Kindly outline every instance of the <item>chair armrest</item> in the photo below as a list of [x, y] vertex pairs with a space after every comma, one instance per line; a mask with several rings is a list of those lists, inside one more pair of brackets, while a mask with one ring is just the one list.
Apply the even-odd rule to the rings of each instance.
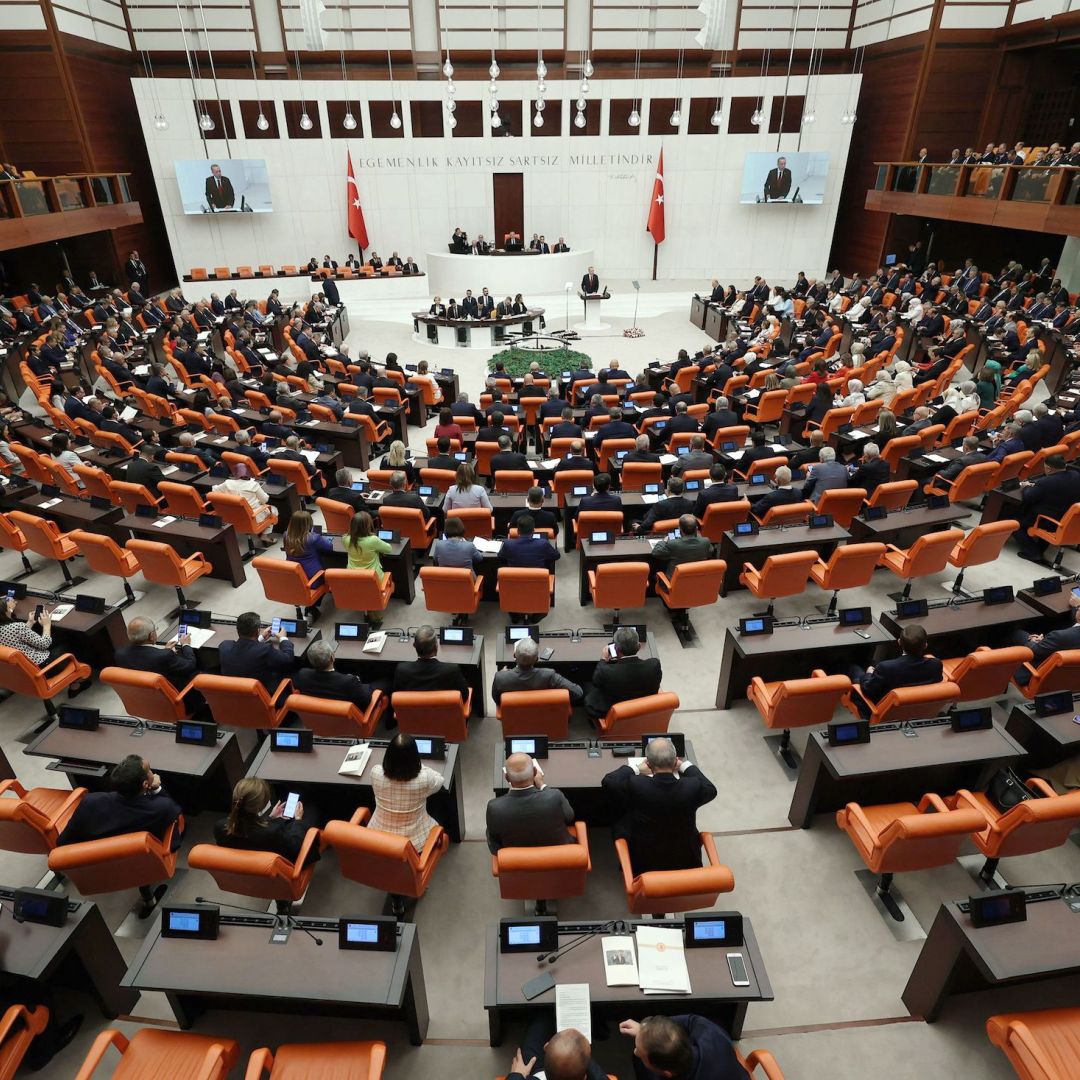
[[225, 1046], [221, 1043], [215, 1043], [208, 1047], [200, 1068], [192, 1080], [214, 1080], [221, 1075], [221, 1068], [224, 1061]]
[[41, 675], [46, 676], [51, 670], [59, 665], [63, 665], [70, 661], [78, 665], [77, 658], [71, 653], [64, 653], [49, 664], [44, 667], [39, 669]]
[[876, 854], [880, 847], [880, 842], [878, 836], [873, 829], [861, 806], [854, 803], [848, 803], [843, 812], [847, 813], [850, 826], [857, 832], [869, 851]]
[[325, 569], [320, 569], [311, 577], [307, 583], [309, 588], [313, 588], [323, 584]]
[[312, 827], [307, 830], [300, 850], [294, 864], [292, 876], [294, 880], [300, 877], [303, 872], [307, 858], [312, 848], [317, 844], [320, 852], [325, 848], [321, 829]]
[[276, 708], [280, 706], [281, 702], [279, 700], [284, 692], [287, 697], [292, 691], [292, 680], [289, 678], [283, 678], [278, 687], [271, 696], [270, 701], [271, 705]]
[[710, 833], [701, 832], [699, 835], [710, 865], [715, 867], [719, 867], [723, 866], [715, 846], [715, 840]]
[[349, 824], [357, 826], [365, 826], [372, 815], [370, 808], [364, 807], [359, 807], [349, 820]]
[[1059, 519], [1055, 519], [1048, 515], [1040, 514], [1037, 517], [1033, 527], [1036, 528], [1047, 528], [1041, 524], [1044, 521], [1052, 523], [1053, 528], [1048, 531], [1053, 531], [1060, 527], [1061, 523]]
[[448, 835], [441, 826], [436, 826], [430, 832], [418, 857], [418, 862], [421, 867], [426, 866], [439, 848], [445, 848], [449, 841]]
[[[747, 1068], [752, 1077], [756, 1069], [760, 1066], [767, 1080], [784, 1080], [784, 1074], [772, 1054], [768, 1050], [760, 1049], [751, 1052], [745, 1059]], [[251, 1080], [250, 1076], [245, 1080]]]
[[824, 678], [828, 677], [827, 673], [822, 669], [816, 668], [811, 671], [811, 677], [816, 679], [819, 678]]
[[471, 714], [471, 710], [473, 691], [471, 687], [470, 687], [465, 698], [463, 699], [464, 711], [466, 718]]
[[54, 816], [53, 820], [58, 821], [62, 819], [79, 804], [88, 791], [85, 787], [79, 787], [72, 790], [70, 795], [65, 800]]
[[11, 779], [0, 782], [0, 798], [8, 791], [13, 791], [21, 798], [26, 796], [27, 792], [21, 783], [16, 779]]
[[[6, 1040], [17, 1022], [22, 1021], [30, 1032], [36, 1035], [43, 1029], [48, 1020], [48, 1010], [41, 1006], [37, 1007], [33, 1012], [27, 1006], [19, 1004], [8, 1007], [0, 1021], [0, 1045]], [[44, 1011], [44, 1022], [38, 1032], [34, 1031], [34, 1022], [40, 1015]]]
[[583, 848], [588, 857], [586, 871], [592, 871], [591, 853], [589, 847], [586, 822], [580, 821], [575, 821], [569, 829], [570, 834], [575, 837], [576, 843]]
[[1026, 669], [1031, 677], [1036, 677], [1038, 674], [1038, 669], [1034, 667], [1031, 663], [1025, 661], [1022, 666]]
[[658, 588], [662, 586], [665, 591], [670, 592], [671, 590], [671, 583], [665, 572], [658, 572], [656, 576], [656, 585]]
[[129, 1040], [120, 1032], [116, 1030], [110, 1029], [99, 1033], [95, 1040], [79, 1071], [76, 1075], [75, 1080], [88, 1080], [92, 1076], [107, 1050], [111, 1046], [115, 1046], [121, 1055], [125, 1052], [129, 1044]]
[[948, 812], [949, 806], [942, 800], [940, 796], [934, 793], [926, 793], [920, 801], [918, 808], [920, 813], [926, 813], [928, 808], [932, 807], [934, 812], [941, 813]]
[[1038, 797], [1042, 797], [1057, 798], [1057, 793], [1050, 784], [1040, 777], [1030, 777], [1027, 781], [1027, 787]]
[[615, 839], [615, 844], [616, 852], [622, 873], [623, 881], [625, 890], [629, 894], [631, 890], [634, 877], [630, 861], [628, 845], [625, 839]]

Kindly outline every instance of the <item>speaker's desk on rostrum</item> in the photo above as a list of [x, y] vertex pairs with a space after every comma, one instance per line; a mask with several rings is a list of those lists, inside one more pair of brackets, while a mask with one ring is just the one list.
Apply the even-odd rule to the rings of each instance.
[[986, 604], [980, 599], [961, 603], [937, 602], [930, 606], [926, 615], [900, 620], [893, 611], [882, 611], [879, 616], [881, 624], [894, 638], [898, 638], [906, 625], [917, 624], [925, 628], [931, 652], [942, 659], [963, 656], [982, 645], [1001, 646], [1006, 644], [1016, 628], [1032, 629], [1045, 620], [1043, 616], [1018, 597], [1008, 603]]
[[1073, 707], [1065, 712], [1042, 717], [1036, 715], [1034, 703], [1028, 702], [1013, 705], [1005, 726], [1007, 732], [1027, 749], [1029, 757], [1026, 763], [1030, 768], [1042, 768], [1057, 764], [1080, 753], [1080, 724], [1074, 719], [1080, 711], [1077, 695], [1073, 695]]
[[[279, 791], [298, 792], [303, 799], [318, 807], [324, 820], [339, 819], [347, 821], [359, 806], [375, 807], [371, 779], [373, 769], [382, 762], [389, 741], [376, 739], [364, 740], [373, 749], [363, 773], [360, 777], [341, 775], [338, 771], [349, 748], [363, 740], [351, 738], [317, 738], [311, 752], [273, 751], [270, 739], [264, 740], [249, 768], [247, 777], [264, 779]], [[448, 778], [448, 785], [428, 798], [427, 805], [432, 816], [447, 832], [455, 843], [460, 842], [465, 831], [459, 747], [447, 743], [445, 760], [425, 759], [424, 764]]]
[[980, 791], [999, 767], [1015, 762], [1024, 756], [1024, 748], [995, 721], [992, 728], [955, 733], [946, 717], [900, 725], [886, 724], [871, 728], [870, 743], [829, 747], [827, 731], [811, 731], [802, 759], [788, 816], [791, 825], [808, 829], [815, 814], [838, 810], [851, 801], [868, 804], [919, 800], [926, 791], [951, 793], [961, 788]]
[[[528, 1002], [521, 993], [522, 985], [547, 970], [559, 984], [588, 983], [592, 1017], [618, 1021], [628, 1018], [642, 1019], [651, 1015], [701, 1014], [724, 1028], [734, 1040], [740, 1037], [749, 1002], [772, 1001], [774, 997], [750, 917], [743, 915], [744, 945], [685, 949], [684, 953], [692, 990], [690, 994], [646, 994], [637, 986], [606, 986], [601, 938], [622, 932], [633, 935], [636, 926], [683, 928], [683, 920], [625, 920], [626, 931], [607, 930], [587, 939], [551, 964], [537, 964], [538, 951], [506, 954], [499, 952], [500, 929], [497, 922], [486, 928], [484, 1008], [488, 1011], [490, 1045], [501, 1045], [505, 1020], [535, 1014], [537, 1007], [553, 1007], [555, 998], [554, 988]], [[558, 924], [560, 945], [565, 946], [573, 938], [606, 925], [601, 922], [568, 922]], [[735, 987], [724, 954], [735, 950], [743, 956], [750, 985]]]
[[928, 533], [950, 530], [971, 515], [963, 505], [951, 505], [938, 509], [934, 509], [923, 504], [906, 509], [889, 512], [886, 517], [876, 520], [868, 520], [860, 516], [853, 518], [850, 528], [852, 543], [869, 543], [878, 542], [906, 548], [915, 543], [919, 537]]
[[[1051, 888], [1029, 888], [1025, 921], [974, 928], [968, 914], [961, 912], [958, 902], [943, 903], [926, 938], [901, 997], [910, 1013], [930, 1023], [939, 1019], [947, 999], [951, 994], [988, 990], [1074, 976], [1080, 973], [1080, 936], [1077, 932], [1078, 913]], [[1024, 1007], [1025, 1001], [1022, 990], [1011, 1004], [998, 1001], [992, 1010], [998, 1012]], [[1075, 980], [1065, 985], [1072, 988], [1057, 1005], [1076, 1005]]]
[[719, 547], [719, 558], [726, 561], [724, 592], [744, 589], [738, 577], [747, 561], [760, 570], [770, 556], [794, 552], [816, 551], [820, 558], [827, 561], [837, 546], [851, 539], [848, 530], [835, 525], [813, 528], [803, 525], [764, 528], [755, 534], [739, 535], [733, 532], [724, 532]]
[[[336, 641], [335, 666], [337, 670], [356, 674], [367, 681], [374, 679], [386, 685], [392, 684], [396, 667], [399, 663], [413, 661], [417, 658], [411, 637], [403, 636], [405, 631], [389, 630], [381, 653], [367, 653], [363, 652], [365, 641]], [[458, 666], [472, 689], [472, 717], [485, 716], [487, 682], [483, 635], [475, 633], [473, 645], [439, 644], [437, 659]]]
[[8, 909], [0, 927], [0, 954], [3, 958], [3, 970], [9, 974], [92, 994], [105, 1018], [112, 1019], [130, 1013], [137, 1001], [138, 993], [121, 987], [126, 964], [96, 904], [88, 901], [69, 901], [66, 925], [56, 927], [28, 921], [16, 922], [10, 915], [15, 888], [0, 885], [0, 900]]
[[[210, 563], [212, 568], [209, 577], [229, 582], [235, 589], [243, 584], [246, 578], [238, 537], [232, 525], [224, 523], [216, 527], [204, 527], [195, 520], [167, 515], [160, 517], [143, 517], [136, 515], [124, 515], [116, 525], [124, 534], [124, 540], [130, 537], [168, 544], [182, 559], [200, 551]], [[156, 523], [171, 518], [167, 523], [159, 527]]]
[[[774, 626], [771, 634], [741, 636], [737, 628], [727, 627], [725, 634], [715, 701], [716, 708], [728, 709], [734, 700], [746, 697], [747, 686], [755, 675], [769, 682], [808, 678], [816, 667], [831, 673], [841, 672], [854, 663], [866, 666], [882, 656], [896, 637], [876, 622], [864, 627], [842, 628], [837, 620], [823, 621], [814, 623]], [[855, 630], [863, 631], [868, 637], [861, 637]]]
[[[395, 951], [345, 951], [337, 948], [338, 920], [298, 917], [285, 944], [269, 944], [277, 919], [272, 915], [230, 915], [222, 912], [217, 940], [188, 940], [160, 937], [161, 919], [157, 920], [121, 982], [123, 987], [164, 993], [182, 1029], [189, 1029], [203, 1010], [219, 1010], [403, 1021], [412, 1045], [421, 1045], [427, 1032], [429, 1017], [417, 929], [412, 923], [398, 923]], [[320, 948], [300, 927], [306, 928], [324, 943]]]
[[142, 722], [132, 718], [102, 716], [97, 729], [93, 731], [62, 727], [56, 722], [52, 723], [23, 750], [24, 754], [53, 759], [45, 768], [65, 774], [72, 788], [83, 786], [93, 791], [112, 790], [109, 775], [113, 767], [130, 754], [139, 753], [162, 778], [164, 788], [188, 812], [198, 812], [203, 809], [228, 810], [231, 804], [233, 786], [243, 776], [242, 753], [236, 734], [219, 729], [215, 747], [176, 743], [176, 725]]
[[[632, 749], [634, 755], [641, 757], [641, 741], [622, 741], [571, 740], [549, 742], [547, 757], [536, 759], [544, 773], [544, 783], [563, 792], [574, 810], [575, 819], [584, 821], [591, 826], [609, 826], [619, 809], [612, 797], [601, 789], [602, 777], [630, 761], [625, 751]], [[494, 748], [492, 786], [495, 797], [504, 794], [508, 789], [503, 769], [506, 757], [505, 744], [500, 741]], [[695, 759], [693, 744], [688, 738], [685, 742], [685, 759], [693, 763]], [[615, 750], [624, 751], [616, 757]]]

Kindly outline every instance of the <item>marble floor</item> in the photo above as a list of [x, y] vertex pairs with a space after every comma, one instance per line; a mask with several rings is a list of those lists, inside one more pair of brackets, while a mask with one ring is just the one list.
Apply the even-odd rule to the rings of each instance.
[[[758, 605], [743, 591], [693, 613], [700, 647], [683, 649], [657, 601], [643, 614], [659, 641], [665, 688], [678, 692], [682, 706], [673, 726], [693, 740], [700, 766], [720, 790], [717, 799], [699, 812], [699, 825], [715, 834], [720, 857], [733, 869], [737, 887], [720, 904], [752, 917], [776, 1000], [750, 1006], [741, 1048], [768, 1047], [791, 1080], [862, 1080], [866, 1077], [948, 1076], [1006, 1080], [1013, 1072], [984, 1036], [985, 1019], [996, 1011], [1076, 1003], [1077, 981], [957, 997], [933, 1026], [909, 1016], [900, 996], [921, 945], [895, 941], [853, 874], [862, 864], [830, 815], [819, 816], [808, 831], [791, 828], [786, 818], [793, 787], [764, 743], [760, 717], [745, 700], [723, 712], [713, 708], [722, 632]], [[482, 1079], [507, 1072], [517, 1029], [500, 1049], [488, 1047], [480, 957], [484, 927], [501, 916], [520, 913], [520, 904], [500, 901], [483, 836], [492, 747], [500, 738], [499, 724], [491, 716], [475, 724], [463, 749], [466, 837], [439, 865], [431, 887], [416, 909], [431, 1017], [429, 1039], [423, 1047], [409, 1047], [400, 1025], [210, 1012], [199, 1019], [195, 1030], [238, 1037], [244, 1050], [291, 1041], [377, 1037], [390, 1043], [388, 1078], [401, 1080], [434, 1074]], [[643, 283], [637, 317], [646, 336], [631, 341], [620, 336], [633, 317], [634, 299], [628, 283], [611, 283], [610, 334], [581, 343], [597, 363], [616, 357], [631, 371], [707, 340], [688, 321], [689, 293], [707, 283]], [[447, 352], [412, 342], [407, 310], [358, 303], [351, 312], [351, 349], [457, 366], [463, 390], [479, 394], [486, 356], [478, 352]], [[586, 896], [559, 906], [563, 917], [622, 917], [626, 906], [607, 830], [594, 830], [591, 840], [594, 864]], [[376, 913], [383, 897], [341, 878], [329, 853], [317, 868], [303, 914]], [[898, 875], [898, 884], [925, 929], [942, 901], [970, 896], [974, 885], [959, 863], [935, 871]], [[0, 743], [25, 785], [56, 786], [58, 774], [45, 771], [43, 759], [24, 757], [19, 737], [39, 715], [38, 705], [11, 697], [0, 706]], [[1015, 884], [1080, 880], [1080, 848], [1070, 843], [1055, 851], [1002, 862], [1003, 877]], [[254, 572], [239, 590], [206, 578], [190, 591], [205, 609], [235, 615], [250, 608], [271, 615]], [[576, 605], [576, 556], [564, 554], [557, 567], [557, 603], [544, 628], [601, 625], [602, 613]], [[108, 1026], [88, 999], [63, 993], [62, 1005], [87, 1014], [79, 1036], [42, 1076], [72, 1077], [97, 1032]], [[970, 570], [965, 583], [973, 590], [992, 583], [1029, 584], [1034, 573], [1009, 550], [995, 564]], [[42, 857], [0, 853], [0, 883], [33, 885], [46, 873]], [[615, 1032], [593, 1048], [598, 1061], [623, 1080], [632, 1076], [630, 1043]], [[145, 994], [120, 1029], [130, 1032], [140, 1023], [171, 1023], [169, 1005], [157, 994]], [[473, 623], [484, 636], [489, 676], [495, 669], [494, 642], [505, 622], [498, 610], [486, 605]], [[136, 609], [165, 625], [173, 590], [134, 580], [147, 593]], [[201, 871], [179, 875], [172, 893], [181, 901], [206, 893], [228, 900]], [[896, 581], [883, 570], [870, 586], [844, 598], [882, 610]], [[420, 589], [412, 606], [392, 602], [386, 625], [407, 627], [428, 621]], [[109, 927], [120, 927], [132, 898], [124, 893], [98, 899]], [[96, 684], [79, 701], [119, 712], [113, 692]], [[210, 815], [191, 818], [186, 848], [212, 835]], [[802, 613], [825, 598], [812, 589], [804, 598], [780, 603], [782, 610]], [[940, 595], [949, 577], [921, 582], [920, 595]], [[0, 552], [0, 575], [17, 570], [17, 555]], [[118, 581], [94, 581], [109, 600], [120, 597]], [[28, 581], [53, 586], [59, 574], [47, 567]], [[117, 941], [126, 959], [133, 957], [140, 941], [122, 936]], [[549, 325], [560, 298], [528, 298], [549, 308]], [[585, 722], [575, 715], [571, 733], [586, 734]], [[422, 447], [422, 434], [411, 427], [413, 446]]]

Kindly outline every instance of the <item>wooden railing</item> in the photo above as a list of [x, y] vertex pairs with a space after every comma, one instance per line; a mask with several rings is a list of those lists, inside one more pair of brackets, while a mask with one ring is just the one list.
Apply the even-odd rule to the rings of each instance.
[[866, 209], [908, 214], [1055, 233], [1075, 234], [1080, 228], [1080, 168], [1072, 166], [1048, 167], [986, 164], [956, 165], [943, 163], [889, 162], [879, 164], [875, 187], [866, 193]]

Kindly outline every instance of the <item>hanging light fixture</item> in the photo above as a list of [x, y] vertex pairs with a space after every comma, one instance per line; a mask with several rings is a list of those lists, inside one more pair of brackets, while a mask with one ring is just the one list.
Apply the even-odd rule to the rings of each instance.
[[587, 123], [585, 113], [582, 111], [578, 111], [575, 115], [573, 122], [574, 126], [580, 129], [585, 128]]
[[540, 129], [544, 124], [543, 112], [537, 111], [533, 118], [533, 126]]
[[349, 131], [356, 130], [358, 125], [356, 119], [351, 110], [351, 102], [349, 99], [346, 65], [343, 47], [340, 51], [340, 60], [344, 95], [346, 100], [346, 113], [342, 121], [343, 128]]
[[593, 77], [594, 71], [593, 66], [588, 55], [587, 54], [583, 68], [583, 73], [586, 79]]
[[628, 125], [634, 128], [640, 127], [640, 115], [636, 107], [632, 109], [632, 110], [628, 118]]
[[389, 123], [392, 130], [400, 130], [402, 126], [402, 120], [398, 113], [396, 96], [394, 89], [394, 81], [392, 59], [390, 45], [388, 21], [386, 17], [386, 7], [385, 2], [383, 7], [387, 57], [392, 113]]
[[682, 20], [679, 39], [680, 43], [677, 56], [676, 75], [676, 101], [669, 118], [669, 125], [674, 128], [679, 128], [681, 120], [682, 82], [684, 67], [684, 50], [683, 43], [686, 32], [686, 10], [685, 6], [682, 10]]
[[299, 83], [301, 106], [301, 114], [299, 122], [300, 128], [305, 131], [310, 131], [313, 127], [313, 122], [306, 109], [306, 100], [304, 96], [304, 91], [302, 71], [298, 50], [294, 50], [294, 55], [297, 71]]
[[[259, 107], [259, 111], [255, 126], [261, 131], [265, 131], [269, 130], [270, 124], [263, 110], [263, 103], [260, 98], [258, 102]], [[258, 80], [256, 70], [253, 50], [249, 50], [249, 56], [252, 72], [253, 84], [257, 84]]]
[[816, 53], [816, 42], [819, 28], [822, 5], [822, 0], [818, 0], [814, 31], [811, 46], [805, 98], [801, 122], [803, 126], [812, 124], [817, 120], [816, 109], [817, 84], [815, 80], [815, 74], [820, 68], [821, 56]]
[[638, 128], [641, 122], [639, 110], [640, 96], [641, 36], [642, 25], [641, 16], [644, 5], [638, 5], [638, 19], [635, 34], [635, 52], [633, 76], [635, 94], [632, 103], [632, 109], [626, 121], [631, 128]]
[[144, 72], [147, 76], [151, 102], [151, 106], [154, 110], [153, 121], [155, 129], [162, 131], [168, 129], [168, 122], [165, 118], [162, 111], [159, 98], [157, 94], [156, 81], [153, 75], [152, 63], [149, 59], [149, 55], [145, 50], [142, 54]]
[[[215, 95], [218, 102], [218, 107], [221, 111], [220, 103], [222, 96], [216, 74], [211, 45], [202, 0], [198, 4], [206, 50], [211, 72]], [[205, 109], [199, 120], [202, 131], [212, 131], [215, 127], [214, 121]], [[227, 128], [222, 133], [228, 148], [228, 133]], [[223, 126], [225, 128], [224, 111], [221, 112]]]
[[856, 122], [857, 116], [856, 76], [861, 74], [865, 50], [865, 46], [861, 46], [855, 51], [846, 107], [841, 117], [841, 124], [852, 125]]
[[498, 112], [494, 111], [491, 116], [490, 121], [491, 126], [494, 130], [500, 128], [502, 124], [501, 118]]
[[[444, 105], [447, 116], [447, 126], [452, 129], [456, 126], [456, 120], [453, 115], [456, 108], [454, 97], [456, 93], [456, 86], [453, 81], [454, 70], [447, 41], [446, 20], [443, 16], [440, 20], [442, 27], [442, 43], [444, 55], [444, 62], [442, 66], [442, 72], [447, 81], [445, 91], [447, 96]], [[445, 15], [440, 4], [440, 14]]]

